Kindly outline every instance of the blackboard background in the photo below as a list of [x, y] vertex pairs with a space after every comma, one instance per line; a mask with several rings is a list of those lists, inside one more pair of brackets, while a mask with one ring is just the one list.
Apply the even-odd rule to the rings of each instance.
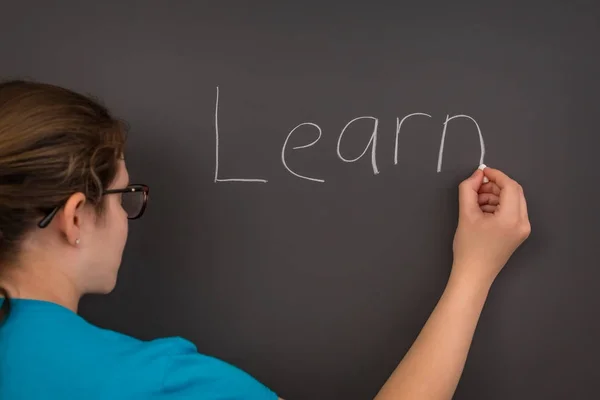
[[[151, 185], [151, 201], [146, 217], [130, 224], [130, 237], [117, 287], [111, 295], [85, 297], [80, 312], [93, 323], [145, 339], [178, 334], [194, 342], [202, 353], [214, 355], [245, 369], [286, 399], [371, 399], [413, 342], [443, 290], [451, 264], [451, 244], [457, 216], [457, 184], [479, 164], [479, 145], [474, 124], [465, 120], [449, 122], [442, 172], [435, 171], [445, 116], [465, 113], [476, 119], [484, 134], [487, 164], [504, 170], [524, 185], [534, 232], [496, 281], [480, 321], [455, 399], [596, 399], [598, 346], [598, 199], [596, 157], [600, 80], [600, 6], [593, 1], [451, 2], [340, 2], [42, 1], [3, 2], [0, 14], [0, 77], [37, 79], [96, 95], [131, 126], [127, 160], [132, 180]], [[335, 155], [339, 132], [349, 120], [365, 114], [380, 118], [377, 151], [378, 176], [373, 174], [369, 154], [355, 163], [344, 163]], [[325, 180], [324, 184], [298, 179], [283, 167], [280, 148], [292, 127], [309, 120], [323, 128], [322, 139], [310, 148], [286, 151], [287, 163], [298, 173]], [[364, 120], [347, 131], [341, 150], [348, 159], [360, 155], [372, 129]], [[267, 178], [267, 183], [215, 183], [214, 106], [219, 85], [220, 178]], [[415, 112], [432, 114], [407, 121], [399, 137], [399, 165], [393, 163], [396, 118]], [[290, 146], [305, 145], [317, 137], [309, 128], [291, 137]]]

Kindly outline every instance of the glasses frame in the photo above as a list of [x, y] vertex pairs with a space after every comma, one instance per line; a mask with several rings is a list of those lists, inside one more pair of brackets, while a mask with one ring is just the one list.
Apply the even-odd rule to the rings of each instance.
[[[130, 184], [124, 188], [118, 189], [111, 189], [103, 191], [101, 195], [102, 196], [110, 194], [114, 194], [136, 192], [143, 192], [143, 201], [142, 208], [136, 216], [132, 217], [128, 217], [128, 219], [132, 220], [140, 218], [144, 214], [147, 204], [149, 196], [149, 186], [142, 184]], [[57, 206], [47, 213], [45, 217], [38, 223], [38, 227], [43, 229], [48, 226], [54, 217], [58, 212], [64, 205], [64, 201], [63, 203]]]

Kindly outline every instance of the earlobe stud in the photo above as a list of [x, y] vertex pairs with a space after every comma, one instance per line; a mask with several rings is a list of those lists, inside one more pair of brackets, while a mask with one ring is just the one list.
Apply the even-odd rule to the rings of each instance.
[[75, 242], [77, 245], [80, 244], [80, 240], [78, 237], [75, 241]]

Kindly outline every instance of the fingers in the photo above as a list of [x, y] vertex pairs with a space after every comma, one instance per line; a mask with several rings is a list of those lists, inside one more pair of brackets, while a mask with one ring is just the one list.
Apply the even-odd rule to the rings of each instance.
[[[499, 198], [499, 204], [501, 204], [503, 208], [495, 210], [499, 213], [519, 218], [521, 216], [521, 212], [522, 204], [521, 206], [522, 189], [520, 185], [514, 180], [499, 170], [488, 167], [484, 169], [484, 174], [487, 176], [491, 183], [495, 184], [500, 189]], [[492, 188], [486, 190], [494, 190], [493, 185]]]
[[490, 183], [492, 182], [496, 184], [500, 189], [504, 189], [506, 187], [512, 187], [514, 182], [512, 179], [502, 172], [500, 170], [488, 167], [487, 166], [484, 170], [485, 176], [489, 179]]
[[[494, 213], [522, 219], [527, 219], [527, 208], [522, 187], [514, 180], [499, 170], [487, 167], [482, 171], [478, 169], [468, 178], [463, 181], [459, 186], [459, 204], [461, 213], [476, 212], [482, 211], [488, 213]], [[483, 176], [488, 177], [489, 182], [483, 183]]]
[[479, 210], [478, 193], [483, 181], [484, 173], [478, 169], [468, 178], [461, 182], [459, 186], [459, 210], [461, 213], [477, 211]]
[[481, 187], [479, 191], [479, 193], [493, 193], [494, 195], [499, 196], [500, 194], [501, 189], [500, 188], [496, 183], [492, 182], [487, 182], [489, 183], [484, 183]]
[[490, 205], [487, 204], [480, 206], [481, 211], [493, 214], [497, 210], [497, 206], [495, 205]]
[[492, 213], [496, 212], [500, 200], [499, 196], [501, 191], [500, 187], [494, 182], [487, 182], [480, 187], [478, 199], [478, 203], [482, 211], [488, 213]]
[[499, 204], [499, 196], [492, 193], [480, 193], [478, 197], [478, 202], [479, 206], [488, 204], [489, 205], [494, 205], [494, 206]]
[[480, 193], [478, 197], [478, 203], [480, 207], [481, 211], [488, 213], [492, 213], [496, 212], [500, 200], [498, 196], [492, 193]]

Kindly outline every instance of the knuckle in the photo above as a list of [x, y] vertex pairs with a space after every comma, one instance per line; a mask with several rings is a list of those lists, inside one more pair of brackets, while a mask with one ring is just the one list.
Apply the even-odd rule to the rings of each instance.
[[529, 221], [526, 221], [521, 224], [520, 231], [521, 235], [524, 239], [529, 237], [531, 233], [531, 225]]

